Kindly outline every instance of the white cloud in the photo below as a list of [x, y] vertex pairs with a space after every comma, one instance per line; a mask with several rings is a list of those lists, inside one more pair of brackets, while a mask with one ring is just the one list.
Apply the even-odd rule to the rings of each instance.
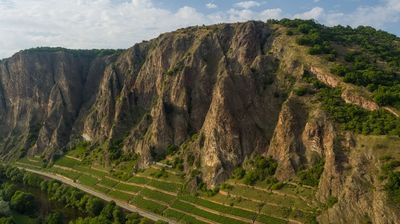
[[321, 18], [321, 22], [331, 25], [344, 24], [353, 26], [366, 25], [373, 26], [378, 28], [382, 28], [386, 25], [391, 23], [395, 23], [400, 21], [400, 0], [385, 0], [380, 4], [372, 6], [360, 6], [354, 11], [350, 13], [332, 12], [328, 13]]
[[282, 10], [278, 8], [274, 9], [267, 9], [260, 12], [253, 11], [249, 9], [239, 9], [241, 10], [235, 9], [230, 9], [227, 13], [226, 18], [220, 18], [225, 22], [237, 22], [237, 21], [241, 22], [249, 20], [258, 20], [265, 21], [269, 19], [277, 19], [282, 18]]
[[132, 0], [128, 2], [115, 3], [111, 0], [48, 0], [44, 1], [30, 0], [8, 0], [7, 4], [0, 4], [0, 58], [7, 57], [21, 49], [39, 46], [59, 46], [71, 48], [127, 48], [140, 41], [154, 37], [163, 32], [170, 31], [182, 27], [206, 22], [204, 15], [189, 7], [183, 7], [175, 12], [156, 7], [151, 0]]
[[270, 19], [279, 19], [283, 17], [282, 14], [282, 10], [279, 8], [275, 8], [277, 9], [267, 9], [261, 12], [261, 18]]
[[252, 8], [257, 7], [261, 5], [259, 2], [255, 1], [244, 1], [236, 3], [233, 5], [237, 8], [249, 9]]
[[156, 37], [161, 33], [192, 25], [196, 25], [254, 20], [278, 19], [284, 17], [293, 17], [307, 19], [315, 19], [329, 25], [343, 24], [348, 25], [371, 25], [379, 27], [395, 23], [400, 20], [400, 0], [382, 0], [383, 3], [375, 6], [361, 7], [351, 13], [334, 12], [317, 7], [305, 12], [294, 15], [286, 14], [279, 8], [255, 8], [262, 5], [256, 1], [243, 1], [236, 4], [233, 8], [206, 14], [188, 6], [184, 6], [175, 10], [168, 10], [153, 4], [154, 0], [64, 0], [0, 0], [0, 58], [7, 57], [22, 49], [40, 46], [58, 46], [70, 48], [127, 48], [138, 42]]
[[138, 42], [156, 37], [161, 33], [192, 25], [212, 24], [222, 22], [231, 22], [251, 20], [266, 20], [272, 18], [280, 18], [282, 11], [278, 9], [266, 9], [262, 11], [254, 11], [250, 9], [253, 3], [246, 3], [240, 8], [207, 14], [202, 13], [192, 7], [184, 6], [174, 11], [164, 9], [156, 6], [152, 0], [131, 0], [117, 3], [113, 0], [22, 0], [0, 0], [0, 58], [7, 57], [22, 49], [40, 46], [58, 46], [70, 48], [127, 48]]
[[400, 12], [400, 1], [398, 0], [388, 0], [387, 2], [387, 6], [392, 9]]
[[312, 0], [316, 3], [320, 2], [320, 0]]
[[323, 14], [324, 10], [323, 8], [319, 7], [315, 7], [310, 10], [299, 14], [296, 14], [292, 17], [296, 18], [303, 19], [317, 19]]
[[207, 3], [206, 6], [207, 8], [212, 9], [218, 8], [218, 6], [216, 4], [212, 3]]

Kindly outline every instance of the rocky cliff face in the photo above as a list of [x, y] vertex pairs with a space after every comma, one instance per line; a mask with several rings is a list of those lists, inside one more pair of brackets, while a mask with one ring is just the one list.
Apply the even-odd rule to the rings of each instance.
[[70, 53], [60, 51], [58, 52], [21, 52], [8, 59], [4, 60], [0, 63], [1, 109], [1, 120], [2, 156], [11, 157], [29, 153], [51, 155], [63, 149], [68, 142], [71, 131], [77, 116], [83, 106], [93, 100], [97, 87], [97, 83], [110, 59], [104, 58], [97, 58], [93, 55], [76, 56]]
[[[278, 162], [277, 179], [286, 180], [294, 177], [298, 171], [312, 166], [321, 160], [325, 161], [324, 170], [317, 195], [322, 203], [330, 196], [338, 197], [340, 202], [321, 216], [321, 221], [345, 222], [360, 221], [364, 216], [360, 212], [354, 217], [350, 211], [368, 210], [367, 215], [378, 223], [386, 223], [385, 215], [390, 213], [394, 220], [399, 220], [399, 214], [391, 211], [384, 211], [378, 207], [384, 203], [384, 195], [377, 193], [372, 196], [361, 190], [366, 183], [374, 185], [376, 176], [367, 177], [361, 172], [367, 164], [373, 165], [368, 154], [354, 153], [356, 141], [350, 133], [341, 133], [333, 122], [320, 108], [319, 104], [313, 96], [299, 97], [292, 93], [292, 88], [301, 84], [301, 78], [306, 68], [315, 73], [317, 78], [333, 86], [340, 86], [340, 79], [323, 74], [321, 59], [311, 57], [288, 36], [283, 27], [259, 22], [249, 22], [238, 24], [228, 24], [205, 27], [195, 27], [164, 34], [153, 40], [141, 43], [123, 52], [104, 56], [95, 51], [76, 52], [63, 50], [39, 51], [24, 51], [0, 62], [0, 153], [5, 160], [25, 155], [40, 155], [48, 159], [62, 153], [74, 142], [86, 140], [92, 145], [116, 144], [123, 154], [139, 154], [139, 166], [146, 167], [159, 155], [164, 154], [168, 146], [186, 144], [184, 155], [194, 155], [204, 181], [212, 186], [228, 178], [232, 170], [247, 158], [258, 153], [272, 156]], [[348, 94], [343, 97], [359, 105], [376, 109], [373, 103], [365, 104], [363, 99]], [[192, 168], [186, 164], [186, 170]], [[372, 206], [369, 202], [378, 203]]]

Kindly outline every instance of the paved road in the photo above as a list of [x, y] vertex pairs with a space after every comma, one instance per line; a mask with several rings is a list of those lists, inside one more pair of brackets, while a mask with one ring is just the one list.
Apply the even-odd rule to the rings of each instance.
[[22, 167], [18, 167], [18, 168], [34, 173], [54, 179], [55, 179], [73, 187], [77, 188], [87, 193], [102, 199], [108, 202], [113, 201], [120, 207], [132, 212], [136, 212], [140, 214], [142, 216], [150, 219], [155, 221], [160, 220], [162, 220], [172, 224], [176, 224], [176, 222], [174, 221], [159, 215], [152, 213], [146, 211], [139, 208], [128, 203], [111, 197], [103, 193], [98, 192], [93, 190], [90, 188], [78, 183], [76, 183], [69, 179], [58, 176], [48, 173]]

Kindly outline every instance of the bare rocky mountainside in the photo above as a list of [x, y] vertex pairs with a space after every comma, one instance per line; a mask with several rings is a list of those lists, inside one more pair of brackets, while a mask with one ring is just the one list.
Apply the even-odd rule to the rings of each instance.
[[[317, 190], [316, 197], [322, 205], [334, 197], [336, 203], [319, 214], [317, 220], [322, 223], [400, 223], [400, 209], [390, 199], [392, 191], [387, 188], [397, 164], [385, 172], [382, 168], [388, 160], [400, 158], [398, 104], [380, 103], [378, 94], [381, 88], [396, 88], [379, 82], [374, 90], [369, 83], [358, 83], [344, 74], [357, 73], [357, 68], [349, 72], [345, 67], [358, 63], [357, 58], [369, 50], [363, 44], [351, 43], [352, 40], [324, 39], [329, 29], [309, 21], [272, 21], [267, 23], [251, 22], [187, 28], [164, 34], [155, 39], [143, 42], [123, 51], [71, 50], [55, 48], [41, 48], [22, 51], [0, 62], [0, 154], [3, 160], [10, 161], [26, 156], [39, 156], [49, 163], [83, 142], [87, 145], [86, 156], [105, 166], [110, 166], [120, 158], [138, 160], [132, 170], [144, 168], [175, 151], [182, 160], [189, 185], [204, 182], [210, 188], [226, 181], [238, 167], [247, 168], [250, 160], [259, 154], [276, 161], [277, 167], [274, 176], [278, 181], [294, 181], [302, 178], [302, 174], [315, 172]], [[398, 78], [398, 56], [396, 64], [376, 56], [376, 67]], [[389, 40], [400, 49], [399, 39]], [[366, 58], [371, 61], [375, 54], [370, 53]], [[357, 61], [346, 60], [353, 54]], [[319, 31], [319, 36], [311, 36]]]

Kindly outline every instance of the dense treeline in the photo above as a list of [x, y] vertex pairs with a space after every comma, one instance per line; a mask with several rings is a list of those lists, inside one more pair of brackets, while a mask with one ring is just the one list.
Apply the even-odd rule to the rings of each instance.
[[[288, 28], [287, 35], [296, 35], [297, 44], [309, 46], [309, 53], [325, 55], [330, 61], [335, 61], [335, 65], [331, 68], [331, 72], [342, 77], [345, 82], [351, 83], [359, 86], [363, 86], [373, 93], [374, 100], [381, 106], [391, 106], [400, 109], [400, 69], [400, 38], [386, 32], [373, 29], [375, 28], [362, 26], [355, 28], [341, 26], [327, 27], [317, 23], [312, 20], [295, 20], [283, 19], [282, 21], [273, 21]], [[370, 112], [356, 106], [347, 104], [340, 98], [340, 89], [332, 89], [326, 88], [313, 80], [304, 80], [313, 84], [317, 89], [322, 88], [319, 94], [325, 110], [329, 112], [335, 120], [339, 122], [345, 130], [350, 130], [357, 133], [381, 135], [400, 135], [400, 119], [382, 110], [378, 111]], [[305, 88], [295, 89], [295, 93], [300, 96], [310, 92]], [[310, 79], [307, 72], [304, 79]]]
[[301, 45], [309, 46], [309, 53], [323, 55], [330, 61], [335, 61], [336, 65], [331, 71], [335, 74], [343, 77], [343, 81], [368, 88], [372, 93], [377, 103], [383, 106], [392, 106], [400, 110], [400, 39], [394, 35], [366, 26], [360, 26], [354, 29], [348, 26], [341, 26], [327, 27], [310, 20], [296, 20], [282, 19], [284, 20], [274, 22], [288, 27], [288, 35], [297, 35], [297, 43]]
[[32, 53], [39, 52], [66, 52], [72, 54], [76, 56], [97, 56], [99, 57], [111, 55], [118, 54], [122, 53], [124, 51], [121, 49], [72, 49], [68, 49], [60, 47], [37, 47], [29, 49], [21, 51], [24, 52], [28, 52]]
[[[1, 186], [0, 196], [3, 200], [0, 200], [0, 216], [2, 216], [0, 223], [14, 223], [10, 213], [2, 213], [2, 205], [6, 211], [7, 207], [19, 213], [29, 215], [35, 217], [36, 210], [35, 205], [35, 196], [28, 192], [18, 190], [17, 185], [21, 185], [27, 187], [39, 189], [47, 194], [49, 199], [61, 203], [68, 208], [74, 208], [87, 215], [85, 218], [79, 218], [69, 223], [74, 224], [85, 224], [94, 223], [115, 224], [150, 223], [154, 222], [142, 217], [135, 213], [131, 213], [127, 214], [113, 202], [107, 203], [95, 197], [89, 195], [77, 189], [73, 188], [54, 180], [46, 180], [36, 175], [26, 172], [14, 167], [4, 166], [0, 166], [0, 178], [3, 182]], [[58, 213], [52, 213], [44, 220], [37, 219], [39, 223], [49, 223], [53, 224], [64, 223], [62, 214]]]

